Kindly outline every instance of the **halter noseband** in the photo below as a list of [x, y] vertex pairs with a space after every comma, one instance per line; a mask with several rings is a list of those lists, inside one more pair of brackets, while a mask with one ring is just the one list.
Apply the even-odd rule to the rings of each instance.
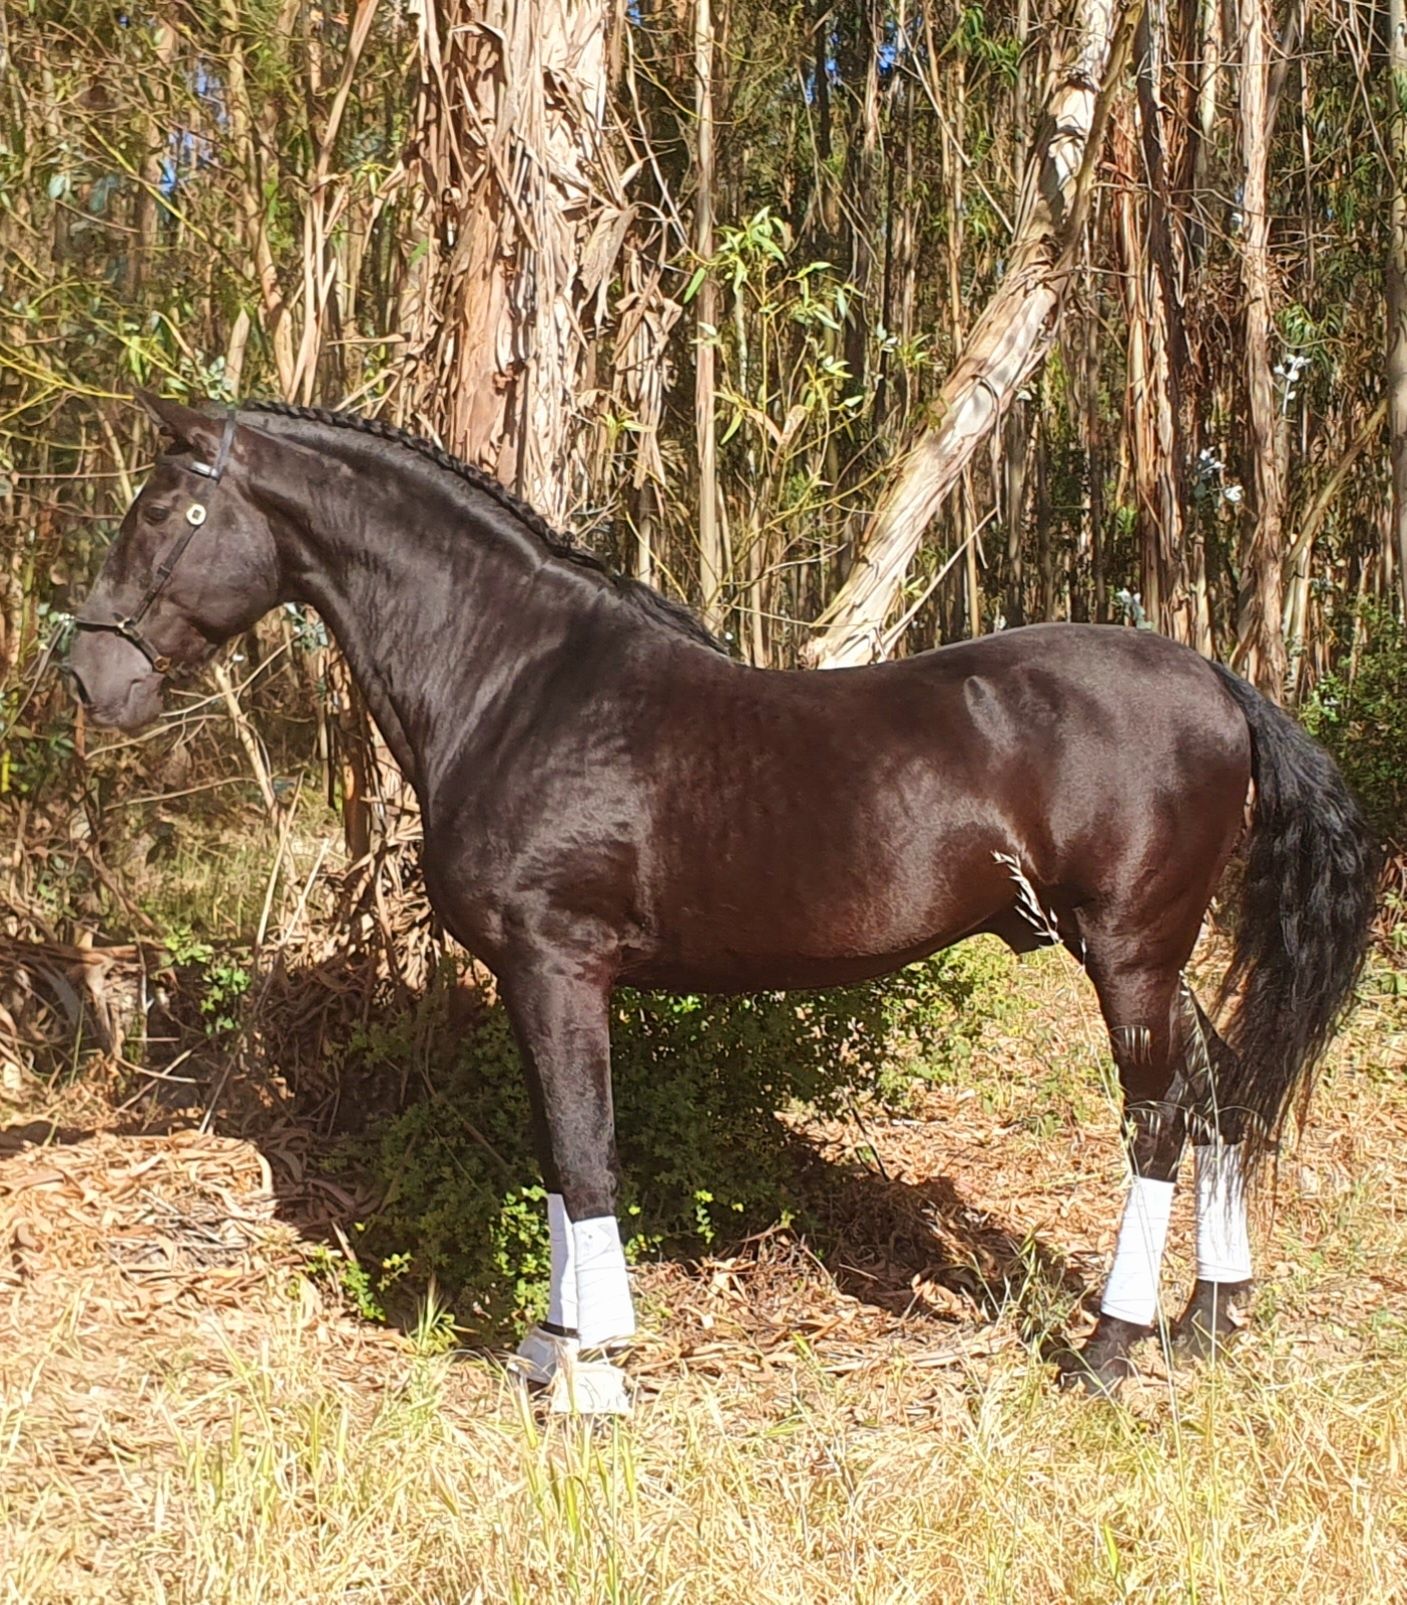
[[[207, 503], [197, 499], [188, 504], [185, 515], [188, 526], [155, 571], [151, 581], [136, 608], [128, 616], [114, 615], [112, 620], [77, 617], [73, 625], [80, 630], [104, 631], [118, 634], [140, 650], [157, 674], [167, 674], [173, 666], [170, 656], [157, 650], [139, 630], [140, 622], [168, 584], [179, 561], [196, 532], [207, 519]], [[209, 480], [212, 492], [224, 475], [231, 452], [236, 426], [236, 413], [232, 410], [226, 414], [222, 436], [213, 464], [193, 462], [181, 465]]]

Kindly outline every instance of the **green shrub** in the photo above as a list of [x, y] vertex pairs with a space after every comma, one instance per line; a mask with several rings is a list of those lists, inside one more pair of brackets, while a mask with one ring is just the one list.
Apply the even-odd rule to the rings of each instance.
[[[801, 1104], [826, 1113], [857, 1097], [899, 1101], [917, 1079], [946, 1077], [969, 1053], [983, 1018], [983, 996], [1006, 959], [985, 946], [963, 946], [878, 982], [827, 992], [712, 998], [618, 993], [613, 1024], [613, 1076], [623, 1184], [620, 1207], [631, 1254], [694, 1252], [796, 1214], [796, 1141], [778, 1115]], [[470, 1328], [492, 1328], [539, 1307], [549, 1264], [543, 1194], [531, 1145], [526, 1091], [504, 1012], [493, 1008], [467, 1036], [457, 1036], [444, 1021], [448, 976], [420, 1004], [419, 1013], [363, 1032], [350, 1047], [351, 1073], [396, 1074], [417, 1055], [425, 1070], [427, 1093], [360, 1143], [353, 1161], [369, 1167], [386, 1191], [380, 1213], [365, 1227], [359, 1251], [366, 1267], [385, 1266], [399, 1296], [410, 1296], [433, 1276], [452, 1297], [459, 1320]], [[407, 1252], [413, 1269], [402, 1282]]]
[[167, 957], [196, 996], [206, 1035], [216, 1041], [227, 1040], [239, 1030], [246, 997], [253, 979], [246, 964], [237, 962], [234, 949], [219, 952], [208, 942], [197, 938], [187, 923], [172, 924], [164, 939]]
[[1361, 624], [1367, 636], [1352, 676], [1346, 670], [1322, 678], [1301, 713], [1307, 728], [1330, 749], [1360, 799], [1372, 823], [1387, 839], [1407, 842], [1407, 629], [1386, 610], [1374, 610]]

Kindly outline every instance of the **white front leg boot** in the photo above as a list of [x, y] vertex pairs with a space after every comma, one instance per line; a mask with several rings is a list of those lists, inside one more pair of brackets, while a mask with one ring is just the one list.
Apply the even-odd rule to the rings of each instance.
[[604, 1358], [581, 1359], [581, 1349], [597, 1349], [631, 1338], [636, 1328], [627, 1272], [616, 1219], [610, 1215], [571, 1223], [560, 1195], [551, 1194], [548, 1201], [552, 1259], [547, 1321], [529, 1333], [517, 1350], [518, 1370], [527, 1380], [550, 1387], [550, 1406], [554, 1413], [591, 1414], [627, 1414], [631, 1408], [624, 1373]]
[[[575, 1273], [577, 1334], [581, 1350], [600, 1350], [629, 1339], [636, 1330], [632, 1299], [617, 1221], [612, 1215], [574, 1222], [569, 1226], [572, 1240], [571, 1261]], [[551, 1408], [556, 1413], [599, 1415], [628, 1415], [631, 1406], [624, 1373], [604, 1356], [584, 1360], [577, 1354], [558, 1369], [552, 1383]]]
[[634, 1336], [636, 1326], [628, 1276], [617, 1220], [611, 1215], [575, 1222], [571, 1226], [576, 1283], [578, 1335], [584, 1348], [595, 1348], [623, 1342]]

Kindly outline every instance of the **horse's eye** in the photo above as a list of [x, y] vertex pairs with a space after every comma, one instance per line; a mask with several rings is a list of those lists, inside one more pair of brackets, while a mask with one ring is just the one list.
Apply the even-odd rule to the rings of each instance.
[[171, 509], [168, 505], [160, 504], [154, 504], [145, 508], [143, 514], [145, 521], [154, 524], [165, 521], [170, 515]]

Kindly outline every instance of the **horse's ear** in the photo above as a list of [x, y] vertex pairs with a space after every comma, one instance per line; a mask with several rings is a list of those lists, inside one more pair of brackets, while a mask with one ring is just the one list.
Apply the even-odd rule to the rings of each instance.
[[156, 424], [178, 444], [208, 451], [218, 443], [221, 427], [219, 423], [200, 411], [142, 389], [135, 391], [135, 398]]

